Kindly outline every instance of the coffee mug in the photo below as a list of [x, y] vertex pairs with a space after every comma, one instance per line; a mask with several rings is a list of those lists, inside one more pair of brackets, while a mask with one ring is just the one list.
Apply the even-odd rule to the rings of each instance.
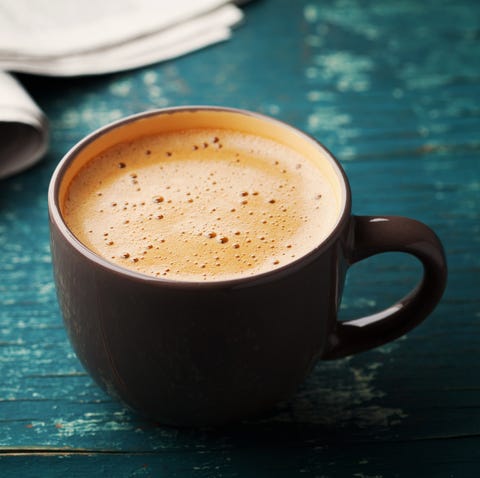
[[[66, 154], [53, 174], [48, 195], [52, 255], [57, 293], [67, 332], [76, 353], [86, 370], [102, 388], [145, 416], [161, 423], [178, 426], [213, 426], [260, 415], [279, 401], [290, 398], [318, 360], [334, 359], [365, 351], [396, 339], [423, 321], [439, 302], [445, 287], [447, 273], [443, 247], [434, 232], [421, 222], [400, 216], [352, 216], [350, 189], [346, 175], [337, 160], [321, 143], [291, 126], [258, 113], [222, 107], [196, 106], [150, 111], [122, 119], [89, 135]], [[197, 175], [201, 175], [205, 165], [223, 167], [222, 155], [226, 155], [235, 169], [222, 201], [231, 201], [230, 194], [245, 175], [238, 158], [243, 155], [254, 168], [257, 154], [273, 168], [276, 154], [295, 157], [291, 172], [281, 171], [308, 189], [308, 204], [299, 199], [293, 217], [288, 211], [283, 221], [293, 221], [300, 228], [283, 236], [286, 245], [290, 233], [300, 237], [297, 257], [275, 260], [275, 252], [260, 269], [245, 270], [239, 267], [223, 276], [223, 265], [218, 263], [201, 276], [134, 269], [144, 262], [125, 253], [116, 260], [91, 246], [66, 220], [76, 214], [88, 222], [93, 215], [100, 226], [115, 222], [113, 212], [94, 213], [84, 208], [94, 194], [93, 189], [77, 201], [72, 213], [67, 211], [74, 182], [82, 173], [87, 178], [76, 181], [82, 187], [96, 181], [104, 187], [113, 181], [99, 178], [94, 170], [83, 172], [94, 158], [122, 154], [127, 158], [141, 143], [146, 155], [152, 156], [143, 142], [157, 137], [162, 138], [154, 143], [165, 159], [175, 156], [174, 145], [203, 155]], [[417, 287], [391, 307], [369, 316], [342, 322], [337, 317], [347, 268], [361, 260], [390, 250], [413, 254], [423, 265], [423, 278]], [[321, 180], [330, 188], [331, 203], [323, 211], [332, 218], [315, 238], [315, 212], [314, 193]], [[233, 262], [236, 245], [233, 236], [212, 239], [216, 234], [207, 230], [197, 234], [209, 248], [208, 241]], [[249, 207], [262, 196], [261, 188], [256, 192], [255, 175], [247, 181], [252, 187], [233, 199], [239, 203], [229, 211]], [[158, 194], [144, 207], [166, 208], [174, 206]], [[247, 213], [253, 215], [279, 204], [265, 195], [260, 207]], [[253, 143], [238, 146], [240, 152], [235, 152], [237, 134], [244, 138], [254, 137]], [[298, 158], [318, 169], [318, 175], [301, 170]], [[167, 236], [177, 229], [176, 223], [170, 221], [162, 232]], [[189, 252], [180, 252], [186, 263], [199, 247], [194, 244]], [[88, 230], [84, 235], [97, 235], [97, 243], [105, 242], [99, 230]], [[212, 132], [209, 142], [200, 143], [197, 135]], [[128, 184], [137, 182], [137, 173], [129, 172]], [[149, 255], [154, 246], [145, 246], [140, 259]], [[290, 184], [277, 170], [272, 176], [283, 178], [280, 186]], [[255, 235], [260, 250], [266, 238]], [[302, 222], [303, 209], [309, 209], [309, 218]], [[152, 219], [161, 222], [168, 209]], [[117, 163], [119, 170], [129, 166], [122, 160]], [[177, 165], [168, 181], [176, 181]], [[120, 206], [116, 201], [108, 204], [114, 211]], [[122, 231], [117, 239], [131, 237]], [[174, 141], [165, 151], [164, 141]], [[240, 195], [252, 199], [250, 206]], [[244, 220], [236, 211], [236, 220]]]

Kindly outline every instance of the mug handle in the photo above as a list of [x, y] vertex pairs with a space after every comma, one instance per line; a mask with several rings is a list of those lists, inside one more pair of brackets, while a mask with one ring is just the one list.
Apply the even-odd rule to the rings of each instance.
[[425, 224], [409, 218], [397, 216], [352, 216], [353, 226], [353, 244], [347, 253], [347, 267], [373, 255], [385, 252], [406, 252], [416, 257], [423, 264], [423, 277], [418, 286], [402, 299], [393, 305], [379, 312], [362, 318], [346, 321], [337, 321], [336, 329], [331, 337], [330, 346], [322, 357], [324, 359], [335, 359], [371, 349], [391, 341], [403, 335], [423, 321], [432, 311], [440, 300], [446, 285], [447, 269], [445, 254], [441, 243], [435, 233]]

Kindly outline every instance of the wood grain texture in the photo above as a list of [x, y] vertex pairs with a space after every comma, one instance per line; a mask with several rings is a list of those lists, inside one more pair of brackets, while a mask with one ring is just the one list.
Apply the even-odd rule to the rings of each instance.
[[[236, 477], [251, 476], [386, 477], [395, 476], [476, 477], [480, 468], [480, 254], [479, 192], [480, 188], [480, 67], [479, 54], [480, 2], [464, 0], [375, 2], [370, 0], [260, 0], [245, 7], [246, 20], [230, 41], [163, 64], [120, 74], [74, 79], [21, 78], [51, 120], [51, 143], [48, 155], [37, 167], [0, 184], [0, 476], [163, 476]], [[217, 104], [257, 110], [296, 125], [320, 140], [342, 161], [351, 181], [355, 214], [401, 214], [421, 219], [435, 229], [445, 245], [449, 264], [449, 284], [443, 300], [429, 319], [406, 337], [374, 351], [339, 361], [319, 363], [294, 398], [260, 419], [219, 430], [177, 430], [148, 423], [105, 395], [83, 371], [66, 338], [57, 304], [51, 271], [46, 193], [50, 176], [60, 157], [88, 132], [113, 120], [146, 109], [183, 104]], [[357, 265], [350, 271], [341, 311], [342, 318], [354, 318], [383, 308], [410, 290], [421, 275], [417, 261], [400, 254], [384, 254]]]

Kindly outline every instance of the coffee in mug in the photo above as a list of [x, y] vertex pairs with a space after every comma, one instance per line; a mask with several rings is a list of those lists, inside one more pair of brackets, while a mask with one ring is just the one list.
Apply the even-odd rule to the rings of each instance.
[[[58, 299], [68, 334], [81, 363], [101, 387], [135, 410], [161, 423], [179, 426], [217, 425], [260, 415], [281, 400], [290, 398], [318, 360], [334, 359], [368, 350], [400, 337], [424, 320], [439, 302], [446, 284], [446, 264], [442, 245], [433, 231], [421, 222], [405, 217], [379, 215], [358, 216], [351, 213], [351, 196], [347, 177], [337, 160], [317, 140], [280, 121], [254, 112], [228, 108], [199, 106], [151, 111], [128, 117], [92, 133], [65, 155], [52, 176], [48, 196], [53, 266]], [[423, 265], [423, 277], [412, 291], [383, 311], [350, 321], [338, 321], [338, 310], [347, 271], [351, 265], [374, 254], [396, 250], [415, 256]]]
[[340, 216], [341, 191], [339, 184], [323, 171], [331, 167], [325, 157], [310, 159], [288, 146], [267, 138], [227, 129], [187, 129], [138, 138], [117, 144], [91, 159], [73, 177], [62, 205], [63, 215], [67, 225], [76, 237], [92, 251], [120, 266], [148, 275], [179, 280], [207, 281], [231, 279], [255, 275], [282, 267], [314, 249], [332, 231]]

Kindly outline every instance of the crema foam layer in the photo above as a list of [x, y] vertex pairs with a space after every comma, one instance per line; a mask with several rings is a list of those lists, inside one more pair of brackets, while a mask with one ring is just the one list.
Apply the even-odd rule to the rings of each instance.
[[152, 276], [187, 281], [210, 281], [232, 279], [258, 274], [284, 266], [311, 251], [331, 232], [339, 217], [338, 199], [331, 184], [323, 176], [320, 168], [294, 150], [266, 138], [224, 129], [192, 129], [139, 138], [132, 142], [119, 144], [94, 157], [75, 175], [68, 188], [63, 207], [64, 220], [75, 236], [90, 249], [107, 260], [129, 269]]

